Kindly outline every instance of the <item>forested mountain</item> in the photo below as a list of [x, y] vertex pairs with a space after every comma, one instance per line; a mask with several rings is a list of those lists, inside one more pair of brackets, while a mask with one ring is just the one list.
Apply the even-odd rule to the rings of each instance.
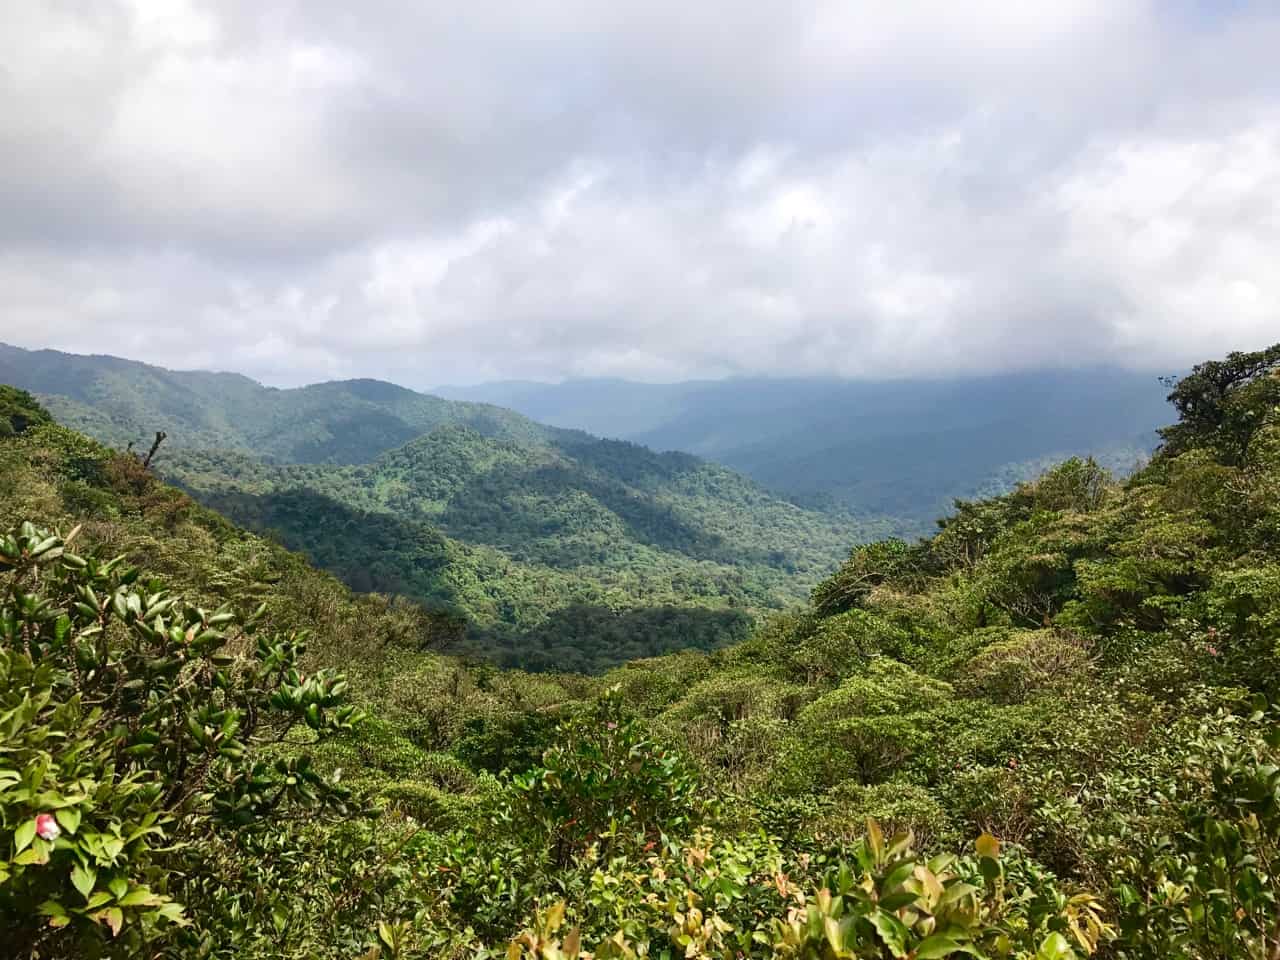
[[597, 435], [629, 439], [659, 450], [680, 449], [713, 459], [742, 471], [767, 487], [812, 504], [835, 503], [859, 513], [907, 521], [903, 529], [923, 533], [954, 498], [1002, 491], [1071, 455], [1089, 456], [1124, 472], [1148, 455], [1156, 443], [1155, 431], [1165, 418], [1164, 390], [1155, 375], [1116, 370], [1054, 371], [964, 379], [903, 381], [845, 381], [830, 379], [738, 379], [668, 384], [644, 384], [615, 380], [588, 380], [551, 384], [509, 382], [437, 390], [444, 397], [500, 403], [548, 424], [585, 429]]
[[60, 420], [118, 447], [162, 429], [167, 435], [155, 465], [160, 473], [242, 525], [275, 536], [358, 589], [398, 594], [426, 603], [453, 628], [453, 649], [485, 656], [505, 665], [595, 671], [635, 657], [688, 648], [709, 649], [742, 639], [757, 615], [795, 603], [838, 562], [849, 542], [884, 534], [887, 524], [859, 521], [846, 513], [807, 510], [766, 494], [740, 474], [684, 453], [656, 454], [642, 446], [544, 426], [497, 407], [440, 400], [377, 381], [330, 383], [294, 390], [272, 390], [235, 375], [167, 371], [129, 361], [0, 347], [0, 376], [37, 393]]
[[169, 445], [237, 451], [262, 459], [302, 463], [361, 463], [441, 426], [464, 425], [486, 436], [531, 440], [543, 439], [553, 433], [520, 415], [488, 404], [454, 403], [377, 380], [334, 381], [295, 389], [271, 389], [239, 374], [169, 370], [115, 357], [75, 355], [49, 350], [28, 351], [0, 343], [0, 381], [35, 393], [59, 421], [123, 449], [129, 442], [149, 440], [155, 431], [166, 431]]
[[1088, 460], [1071, 460], [1006, 494], [960, 504], [929, 540], [859, 545], [802, 610], [777, 617], [739, 645], [633, 662], [600, 677], [498, 671], [434, 653], [440, 622], [413, 605], [351, 592], [278, 546], [238, 529], [156, 479], [141, 463], [53, 423], [28, 395], [0, 387], [0, 691], [0, 940], [15, 957], [106, 956], [574, 960], [633, 957], [889, 960], [972, 957], [1146, 960], [1271, 959], [1280, 947], [1280, 513], [1280, 347], [1200, 365], [1173, 389], [1175, 417], [1150, 465], [1119, 481]]
[[709, 649], [744, 637], [754, 614], [796, 602], [830, 567], [850, 538], [871, 535], [875, 528], [805, 510], [766, 495], [738, 474], [685, 454], [654, 454], [635, 445], [570, 434], [554, 444], [530, 444], [485, 437], [466, 427], [437, 430], [362, 466], [267, 465], [248, 457], [207, 451], [173, 451], [162, 471], [207, 504], [255, 530], [268, 531], [359, 589], [405, 594], [466, 622], [457, 647], [529, 667], [592, 670], [632, 657], [689, 647]]

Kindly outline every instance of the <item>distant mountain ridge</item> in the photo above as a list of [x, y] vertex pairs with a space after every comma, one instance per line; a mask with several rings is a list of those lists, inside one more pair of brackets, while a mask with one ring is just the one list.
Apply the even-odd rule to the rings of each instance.
[[232, 450], [279, 462], [326, 463], [361, 463], [444, 425], [465, 425], [484, 435], [526, 440], [544, 440], [550, 431], [520, 414], [488, 404], [454, 402], [374, 379], [333, 381], [292, 389], [270, 388], [240, 374], [170, 370], [117, 357], [76, 355], [50, 350], [27, 350], [0, 343], [0, 380], [38, 394], [55, 417], [115, 446], [149, 438], [153, 431], [165, 430], [173, 445]]
[[1114, 369], [1040, 372], [945, 380], [852, 381], [832, 379], [738, 379], [654, 385], [615, 380], [583, 380], [552, 384], [509, 382], [436, 390], [440, 395], [457, 400], [499, 402], [545, 423], [633, 441], [657, 449], [680, 449], [719, 461], [802, 503], [840, 505], [861, 514], [905, 518], [920, 533], [947, 509], [952, 498], [991, 493], [1034, 475], [1048, 463], [1075, 455], [1092, 455], [1112, 469], [1128, 470], [1156, 446], [1156, 430], [1167, 418], [1166, 390], [1154, 374]]

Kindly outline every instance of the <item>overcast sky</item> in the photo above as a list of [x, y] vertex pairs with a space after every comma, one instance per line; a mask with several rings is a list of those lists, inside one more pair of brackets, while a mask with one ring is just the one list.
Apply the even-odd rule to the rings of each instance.
[[943, 0], [807, 3], [802, 0], [577, 0], [138, 2], [18, 0], [0, 4], [0, 340], [23, 346], [118, 354], [171, 367], [233, 369], [280, 386], [336, 377], [379, 376], [414, 386], [493, 379], [608, 375], [657, 380], [741, 374], [915, 375], [1100, 363], [1165, 368], [1280, 339], [1280, 4], [1198, 0]]

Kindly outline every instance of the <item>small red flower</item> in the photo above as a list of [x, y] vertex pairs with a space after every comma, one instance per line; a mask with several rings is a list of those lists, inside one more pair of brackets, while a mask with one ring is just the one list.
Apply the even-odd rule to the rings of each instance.
[[41, 813], [36, 818], [36, 834], [43, 839], [50, 841], [56, 840], [61, 835], [61, 830], [53, 814], [47, 813]]

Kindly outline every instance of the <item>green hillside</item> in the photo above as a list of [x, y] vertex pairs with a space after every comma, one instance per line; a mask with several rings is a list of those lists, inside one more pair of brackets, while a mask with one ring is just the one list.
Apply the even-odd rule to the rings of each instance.
[[451, 649], [514, 666], [595, 672], [632, 658], [686, 649], [710, 649], [743, 639], [758, 615], [792, 605], [835, 566], [851, 541], [873, 538], [888, 531], [886, 523], [861, 523], [844, 512], [818, 513], [770, 496], [739, 474], [683, 453], [658, 454], [637, 445], [542, 426], [501, 408], [440, 400], [377, 381], [330, 383], [294, 390], [272, 390], [234, 375], [172, 372], [128, 361], [0, 347], [0, 375], [38, 394], [60, 421], [117, 446], [162, 430], [167, 434], [155, 464], [160, 473], [233, 520], [297, 550], [356, 589], [401, 595], [426, 604], [455, 625]]
[[656, 454], [634, 445], [572, 435], [553, 444], [528, 444], [482, 436], [470, 428], [448, 427], [426, 435], [363, 466], [265, 465], [247, 457], [178, 449], [163, 464], [163, 472], [203, 502], [254, 530], [267, 531], [357, 588], [402, 594], [450, 612], [471, 625], [455, 649], [492, 656], [505, 665], [593, 670], [628, 659], [684, 648], [707, 649], [743, 638], [755, 614], [796, 603], [832, 566], [851, 538], [865, 537], [872, 528], [799, 508], [765, 495], [738, 474], [683, 454]]
[[119, 448], [136, 441], [149, 441], [156, 430], [167, 432], [169, 445], [237, 451], [262, 459], [304, 463], [363, 463], [424, 433], [445, 425], [465, 425], [484, 435], [529, 440], [545, 438], [551, 431], [513, 412], [485, 404], [451, 402], [376, 380], [330, 382], [289, 390], [269, 388], [238, 374], [170, 370], [109, 356], [84, 356], [49, 350], [28, 351], [0, 343], [0, 381], [35, 393], [57, 420]]
[[449, 624], [413, 605], [351, 592], [278, 546], [238, 529], [153, 477], [137, 461], [52, 424], [20, 393], [1, 395], [14, 434], [0, 441], [0, 939], [14, 956], [381, 958], [916, 958], [1271, 958], [1280, 947], [1280, 538], [1280, 347], [1199, 366], [1172, 391], [1177, 419], [1150, 465], [1119, 483], [1090, 461], [1072, 460], [1005, 495], [961, 504], [929, 540], [860, 545], [799, 612], [779, 616], [735, 647], [635, 661], [597, 678], [497, 670], [433, 653]]

